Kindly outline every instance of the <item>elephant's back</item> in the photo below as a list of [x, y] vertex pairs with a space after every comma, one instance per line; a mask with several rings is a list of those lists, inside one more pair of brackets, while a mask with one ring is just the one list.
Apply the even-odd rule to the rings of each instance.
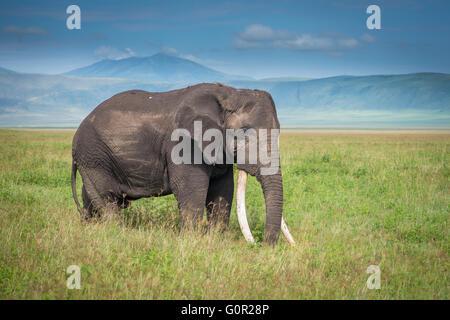
[[73, 140], [73, 154], [83, 158], [90, 158], [100, 150], [103, 158], [113, 159], [114, 164], [121, 167], [120, 172], [127, 172], [127, 177], [135, 185], [146, 185], [146, 173], [150, 171], [159, 171], [163, 170], [165, 139], [169, 138], [172, 130], [169, 126], [173, 121], [173, 110], [176, 102], [168, 96], [161, 93], [155, 93], [139, 90], [132, 90], [120, 93], [103, 102], [92, 111], [83, 121], [80, 125]]
[[117, 94], [101, 103], [89, 114], [85, 120], [90, 122], [97, 127], [102, 127], [139, 126], [144, 123], [158, 122], [154, 120], [164, 116], [166, 117], [171, 115], [175, 109], [178, 100], [172, 94], [149, 92], [141, 90], [131, 90]]
[[164, 93], [157, 93], [140, 90], [131, 90], [117, 94], [98, 105], [84, 120], [80, 126], [92, 126], [98, 134], [98, 135], [106, 140], [113, 138], [119, 144], [125, 143], [132, 144], [142, 135], [155, 134], [163, 134], [168, 128], [168, 124], [171, 123], [174, 116], [176, 104], [176, 99]]
[[98, 130], [102, 128], [112, 128], [116, 130], [122, 128], [126, 127], [130, 128], [145, 125], [153, 127], [159, 130], [169, 127], [174, 123], [175, 113], [186, 104], [193, 104], [192, 98], [213, 85], [209, 84], [199, 84], [191, 87], [164, 92], [150, 92], [142, 90], [131, 90], [119, 93], [106, 100], [97, 106], [86, 118], [83, 122], [91, 122]]

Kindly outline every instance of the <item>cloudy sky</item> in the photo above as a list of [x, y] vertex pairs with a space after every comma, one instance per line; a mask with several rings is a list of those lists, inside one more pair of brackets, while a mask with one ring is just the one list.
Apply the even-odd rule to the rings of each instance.
[[[161, 51], [189, 59], [224, 72], [252, 76], [256, 78], [285, 76], [306, 77], [322, 77], [346, 74], [351, 75], [384, 74], [422, 72], [439, 72], [450, 73], [450, 17], [450, 1], [441, 0], [390, 0], [382, 1], [340, 0], [290, 1], [286, 0], [268, 1], [138, 1], [134, 0], [122, 1], [51, 1], [22, 0], [18, 1], [1, 1], [0, 6], [0, 66], [22, 72], [60, 73], [90, 64], [105, 58], [118, 59], [134, 56], [149, 56]], [[81, 30], [68, 30], [66, 26], [67, 6], [75, 4], [81, 8]], [[367, 6], [375, 4], [381, 8], [381, 30], [368, 30], [366, 26]]]

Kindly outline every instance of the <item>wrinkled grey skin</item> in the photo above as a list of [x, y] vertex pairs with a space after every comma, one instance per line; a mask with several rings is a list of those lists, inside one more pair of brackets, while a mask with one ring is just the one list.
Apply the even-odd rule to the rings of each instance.
[[[232, 164], [213, 165], [201, 164], [186, 164], [176, 165], [171, 160], [171, 149], [179, 141], [171, 141], [171, 135], [174, 129], [185, 128], [193, 135], [193, 122], [202, 120], [204, 133], [205, 129], [214, 128], [221, 130], [224, 138], [226, 128], [280, 129], [275, 106], [270, 94], [264, 91], [243, 89], [239, 90], [219, 84], [201, 84], [182, 89], [158, 93], [135, 90], [119, 93], [97, 106], [84, 120], [79, 127], [73, 139], [72, 152], [73, 159], [72, 176], [72, 192], [79, 211], [87, 220], [96, 213], [101, 214], [108, 210], [117, 211], [129, 205], [129, 201], [145, 197], [161, 196], [173, 193], [177, 199], [181, 217], [181, 224], [185, 225], [189, 222], [196, 224], [201, 220], [206, 206], [208, 223], [212, 226], [220, 226], [224, 227], [228, 225], [233, 197], [234, 185]], [[283, 193], [281, 170], [273, 175], [262, 176], [259, 171], [262, 166], [259, 162], [255, 164], [238, 164], [237, 167], [256, 177], [260, 183], [264, 193], [266, 208], [266, 224], [265, 241], [271, 244], [276, 243], [279, 237], [282, 213]], [[77, 199], [75, 183], [77, 169], [80, 173], [83, 181], [82, 196], [84, 208], [82, 209]]]

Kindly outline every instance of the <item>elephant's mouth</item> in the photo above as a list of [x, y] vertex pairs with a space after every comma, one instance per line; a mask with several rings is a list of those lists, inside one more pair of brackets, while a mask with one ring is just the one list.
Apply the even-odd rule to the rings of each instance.
[[[246, 241], [253, 243], [255, 242], [249, 227], [246, 215], [245, 195], [246, 191], [246, 185], [248, 174], [244, 170], [239, 170], [238, 179], [236, 190], [236, 202], [238, 221], [242, 232]], [[293, 246], [295, 245], [295, 242], [287, 227], [287, 226], [283, 218], [281, 216], [281, 230], [285, 236], [289, 244]]]

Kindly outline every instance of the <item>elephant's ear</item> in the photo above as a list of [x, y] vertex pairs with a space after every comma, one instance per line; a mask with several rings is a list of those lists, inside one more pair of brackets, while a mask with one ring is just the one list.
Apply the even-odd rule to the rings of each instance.
[[[175, 129], [184, 129], [188, 131], [194, 143], [193, 146], [202, 146], [202, 151], [210, 142], [207, 141], [203, 142], [203, 138], [207, 130], [216, 137], [216, 136], [219, 131], [222, 139], [221, 143], [224, 147], [225, 128], [224, 123], [224, 111], [214, 96], [206, 95], [205, 96], [190, 102], [180, 107], [175, 117]], [[215, 158], [211, 162], [215, 163]], [[215, 138], [210, 139], [215, 141]]]
[[191, 102], [180, 107], [175, 117], [175, 127], [187, 129], [193, 137], [194, 129], [194, 122], [201, 122], [202, 126], [202, 133], [208, 129], [217, 129], [223, 132], [224, 128], [224, 112], [217, 100], [212, 96], [206, 96]]

